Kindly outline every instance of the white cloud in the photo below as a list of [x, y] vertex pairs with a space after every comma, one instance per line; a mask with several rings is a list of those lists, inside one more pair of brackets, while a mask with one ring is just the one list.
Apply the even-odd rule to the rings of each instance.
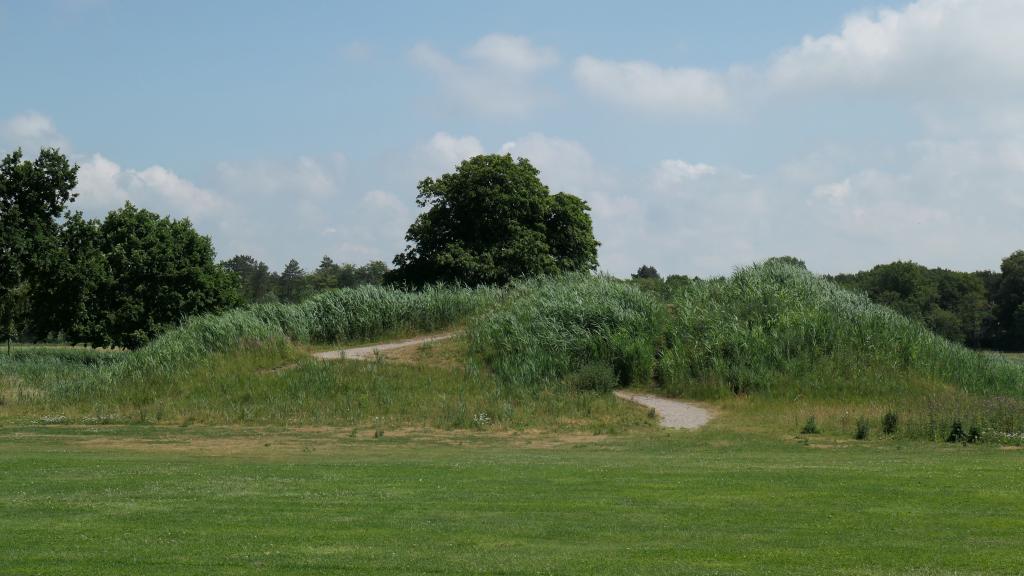
[[292, 163], [270, 162], [259, 162], [237, 163], [223, 162], [217, 165], [218, 178], [220, 185], [233, 190], [244, 190], [246, 194], [256, 194], [264, 197], [281, 196], [296, 199], [305, 198], [324, 199], [334, 194], [338, 187], [338, 179], [343, 176], [346, 168], [346, 161], [343, 155], [336, 155], [326, 164], [308, 157], [300, 157]]
[[484, 147], [476, 137], [470, 136], [457, 137], [445, 132], [436, 132], [426, 144], [421, 147], [419, 154], [421, 159], [433, 167], [432, 172], [449, 170], [453, 168], [464, 160], [484, 153]]
[[553, 192], [565, 191], [586, 198], [601, 190], [608, 188], [610, 177], [598, 167], [588, 150], [580, 142], [547, 136], [540, 133], [531, 133], [519, 139], [507, 142], [501, 146], [500, 153], [528, 159], [540, 172], [540, 179], [551, 188]]
[[546, 97], [534, 81], [538, 73], [555, 65], [558, 59], [553, 49], [534, 46], [527, 38], [492, 34], [482, 38], [467, 50], [462, 60], [453, 59], [426, 43], [417, 44], [410, 53], [413, 62], [434, 75], [441, 84], [447, 95], [457, 101], [458, 106], [466, 106], [479, 113], [504, 116], [522, 116], [534, 109]]
[[1017, 0], [919, 0], [900, 9], [885, 9], [848, 15], [837, 33], [804, 37], [800, 43], [781, 50], [762, 66], [746, 67], [737, 64], [721, 70], [681, 66], [662, 66], [646, 61], [614, 61], [585, 56], [577, 58], [573, 73], [576, 81], [587, 93], [618, 105], [657, 114], [680, 116], [714, 113], [729, 109], [745, 109], [756, 103], [779, 103], [791, 95], [833, 89], [846, 98], [870, 90], [887, 98], [914, 101], [923, 120], [935, 129], [946, 129], [963, 123], [965, 98], [982, 104], [971, 108], [966, 121], [986, 130], [1007, 130], [1007, 126], [1020, 126], [1024, 117], [1018, 100], [1024, 85], [1024, 35], [1018, 30], [1024, 18], [1024, 3]]
[[843, 181], [820, 185], [816, 186], [812, 192], [812, 197], [816, 199], [823, 199], [834, 202], [839, 203], [843, 202], [850, 194], [850, 179], [848, 178]]
[[47, 116], [32, 112], [11, 117], [3, 126], [3, 133], [4, 141], [12, 147], [21, 147], [26, 154], [35, 155], [39, 148], [46, 147], [53, 147], [60, 148], [66, 152], [70, 147], [66, 138], [58, 132], [52, 119]]
[[718, 73], [696, 68], [664, 68], [649, 62], [639, 61], [620, 62], [603, 60], [584, 55], [576, 60], [573, 75], [577, 83], [589, 93], [612, 102], [645, 111], [683, 114], [688, 115], [720, 112], [728, 107], [729, 93], [725, 80]]
[[718, 171], [716, 167], [703, 163], [692, 164], [682, 160], [674, 159], [667, 159], [660, 162], [655, 172], [654, 181], [656, 187], [666, 187], [680, 184], [685, 181], [694, 181], [706, 176], [714, 176]]
[[527, 37], [492, 34], [483, 37], [467, 50], [467, 55], [486, 66], [524, 74], [529, 74], [556, 65], [558, 61], [558, 55], [551, 47], [534, 47]]
[[142, 170], [126, 169], [100, 154], [95, 154], [79, 163], [78, 185], [76, 189], [79, 195], [75, 205], [85, 207], [97, 213], [116, 208], [128, 200], [141, 207], [157, 211], [167, 208], [173, 215], [200, 218], [217, 213], [228, 206], [223, 199], [207, 189], [202, 188], [183, 178], [163, 166], [155, 165]]
[[872, 14], [856, 14], [847, 18], [838, 34], [805, 37], [799, 46], [786, 50], [778, 56], [768, 69], [768, 80], [775, 86], [791, 88], [819, 85], [836, 85], [848, 87], [897, 86], [920, 95], [943, 96], [932, 92], [938, 89], [978, 94], [980, 81], [989, 89], [1010, 85], [1018, 87], [1024, 76], [1019, 64], [1024, 55], [1024, 37], [1019, 32], [1019, 24], [1024, 18], [1024, 4], [1016, 0], [920, 0], [900, 10], [884, 9]]

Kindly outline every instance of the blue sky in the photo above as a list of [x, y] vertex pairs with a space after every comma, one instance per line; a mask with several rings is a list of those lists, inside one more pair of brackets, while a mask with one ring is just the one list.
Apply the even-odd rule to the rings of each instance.
[[995, 268], [1001, 258], [1024, 245], [1019, 223], [1024, 204], [1024, 69], [1024, 44], [1014, 24], [1024, 21], [1024, 3], [1008, 0], [920, 0], [911, 4], [841, 1], [604, 3], [355, 2], [124, 2], [96, 0], [21, 2], [0, 0], [0, 60], [7, 85], [0, 92], [0, 144], [5, 149], [59, 145], [82, 166], [77, 208], [97, 217], [127, 200], [162, 213], [188, 218], [213, 238], [221, 257], [248, 252], [278, 269], [292, 256], [311, 269], [325, 253], [339, 261], [388, 260], [404, 246], [403, 232], [415, 215], [416, 181], [451, 170], [462, 158], [482, 152], [506, 152], [531, 158], [551, 188], [579, 194], [592, 204], [602, 269], [621, 275], [651, 263], [664, 273], [716, 275], [769, 255], [796, 254], [819, 272], [851, 271], [902, 258], [957, 269]]

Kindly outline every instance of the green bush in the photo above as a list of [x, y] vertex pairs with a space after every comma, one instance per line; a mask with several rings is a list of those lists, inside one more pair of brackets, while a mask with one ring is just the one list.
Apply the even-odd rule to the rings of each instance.
[[964, 430], [960, 420], [954, 420], [949, 433], [945, 441], [951, 443], [964, 442], [967, 440], [967, 435]]
[[899, 423], [898, 413], [889, 410], [883, 417], [882, 426], [883, 433], [887, 435], [893, 435], [898, 431]]
[[820, 430], [817, 424], [815, 416], [810, 416], [807, 420], [803, 426], [801, 430], [801, 434], [819, 434]]
[[869, 437], [870, 426], [869, 422], [866, 417], [861, 416], [857, 421], [855, 433], [854, 438], [858, 440], [865, 440]]

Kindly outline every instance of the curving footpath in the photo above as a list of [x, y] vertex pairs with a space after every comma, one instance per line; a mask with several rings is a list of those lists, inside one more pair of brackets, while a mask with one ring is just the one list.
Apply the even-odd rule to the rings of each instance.
[[[660, 425], [665, 428], [695, 430], [707, 424], [714, 416], [710, 411], [690, 403], [646, 394], [640, 394], [617, 389], [614, 393], [616, 397], [654, 409], [659, 418]], [[391, 342], [313, 353], [313, 357], [323, 360], [339, 360], [343, 359], [362, 360], [374, 360], [379, 352], [394, 350], [449, 339], [459, 333], [445, 333], [428, 336], [423, 336]]]
[[614, 394], [619, 398], [636, 403], [654, 409], [659, 418], [660, 425], [665, 428], [693, 430], [700, 428], [706, 424], [713, 418], [713, 414], [709, 411], [696, 405], [681, 401], [645, 394], [639, 394], [621, 390], [615, 390]]
[[361, 360], [371, 360], [375, 358], [377, 353], [444, 340], [454, 337], [457, 333], [445, 333], [436, 335], [416, 337], [387, 343], [380, 343], [364, 346], [344, 349], [313, 353], [313, 357], [324, 360], [356, 359]]

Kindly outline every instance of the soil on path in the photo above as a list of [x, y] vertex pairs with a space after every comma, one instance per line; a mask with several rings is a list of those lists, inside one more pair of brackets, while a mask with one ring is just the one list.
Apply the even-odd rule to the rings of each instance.
[[346, 359], [369, 360], [375, 359], [378, 352], [380, 352], [421, 345], [427, 343], [449, 339], [455, 336], [454, 332], [427, 336], [423, 336], [385, 343], [379, 343], [365, 346], [329, 351], [314, 353], [313, 357], [324, 360], [335, 360]]
[[700, 428], [709, 422], [713, 417], [711, 412], [696, 405], [682, 401], [644, 394], [638, 394], [623, 390], [617, 390], [613, 392], [619, 398], [637, 403], [646, 407], [653, 408], [658, 416], [661, 426], [667, 428], [692, 430]]

